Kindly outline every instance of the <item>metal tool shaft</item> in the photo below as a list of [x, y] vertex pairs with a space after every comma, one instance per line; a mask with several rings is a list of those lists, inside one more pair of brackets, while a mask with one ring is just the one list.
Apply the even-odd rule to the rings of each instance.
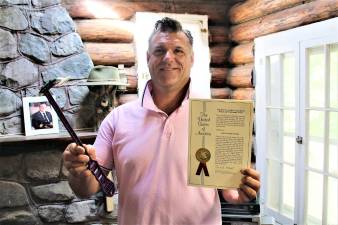
[[41, 88], [40, 93], [44, 94], [49, 102], [53, 108], [64, 126], [76, 144], [83, 147], [85, 150], [85, 154], [89, 157], [88, 168], [93, 174], [97, 180], [100, 184], [101, 188], [105, 195], [109, 197], [113, 196], [113, 195], [115, 191], [115, 186], [113, 182], [106, 177], [106, 176], [99, 165], [97, 161], [93, 160], [89, 155], [86, 149], [83, 144], [70, 125], [68, 121], [64, 115], [62, 111], [52, 96], [49, 90], [57, 84], [59, 82], [56, 80], [51, 80], [45, 85]]

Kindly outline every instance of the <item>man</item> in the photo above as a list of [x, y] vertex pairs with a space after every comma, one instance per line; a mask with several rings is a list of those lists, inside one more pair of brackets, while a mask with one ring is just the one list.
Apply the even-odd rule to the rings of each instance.
[[[87, 145], [85, 147], [92, 158], [97, 160], [101, 166], [116, 170], [119, 189], [119, 205], [118, 216], [119, 224], [146, 224], [150, 225], [175, 224], [221, 224], [221, 214], [219, 197], [216, 189], [190, 186], [187, 185], [188, 140], [188, 98], [196, 96], [196, 93], [191, 93], [189, 88], [190, 80], [189, 75], [194, 59], [192, 46], [193, 40], [190, 33], [182, 29], [181, 25], [176, 21], [168, 18], [164, 18], [156, 23], [155, 28], [149, 40], [149, 46], [147, 54], [148, 65], [151, 77], [140, 100], [125, 104], [115, 109], [105, 119], [101, 125], [98, 135], [93, 146]], [[69, 180], [70, 184], [76, 194], [80, 197], [88, 197], [99, 190], [99, 185], [92, 174], [85, 168], [89, 158], [84, 155], [84, 149], [72, 143], [66, 149], [63, 156], [66, 168], [70, 171]], [[243, 170], [244, 177], [240, 188], [236, 190], [222, 190], [222, 194], [227, 201], [235, 203], [247, 202], [255, 198], [260, 185], [258, 172], [252, 168]]]
[[47, 111], [46, 110], [47, 106], [45, 102], [40, 102], [39, 105], [39, 111], [33, 114], [32, 115], [32, 126], [36, 129], [42, 129], [49, 128], [53, 128], [52, 117], [51, 113]]

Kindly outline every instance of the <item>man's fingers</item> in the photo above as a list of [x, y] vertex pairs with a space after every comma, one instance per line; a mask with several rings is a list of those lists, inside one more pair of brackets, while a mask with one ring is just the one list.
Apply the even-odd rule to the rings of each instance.
[[244, 176], [242, 179], [242, 183], [250, 187], [256, 191], [257, 193], [260, 187], [260, 181], [253, 178], [249, 176]]
[[260, 174], [257, 170], [250, 168], [245, 169], [241, 170], [241, 172], [244, 176], [245, 175], [249, 176], [259, 181], [260, 179]]
[[[249, 202], [248, 201], [256, 198], [257, 196], [257, 192], [252, 188], [247, 185], [243, 184], [241, 184], [240, 187], [240, 192], [244, 192], [242, 194], [244, 193], [247, 198], [247, 201], [245, 202]], [[243, 196], [242, 197], [243, 199]]]

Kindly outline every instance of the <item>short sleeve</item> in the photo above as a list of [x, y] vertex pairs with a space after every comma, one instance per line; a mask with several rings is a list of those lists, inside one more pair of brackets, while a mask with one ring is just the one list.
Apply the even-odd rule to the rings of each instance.
[[96, 151], [96, 158], [100, 166], [102, 166], [108, 169], [113, 169], [113, 157], [112, 142], [114, 134], [114, 124], [113, 113], [111, 113], [107, 115], [107, 116], [102, 122], [93, 146], [95, 147]]

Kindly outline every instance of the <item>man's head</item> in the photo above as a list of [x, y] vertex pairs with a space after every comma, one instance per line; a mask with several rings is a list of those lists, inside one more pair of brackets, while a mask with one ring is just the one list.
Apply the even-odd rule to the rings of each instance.
[[45, 102], [40, 102], [39, 105], [39, 111], [44, 112], [46, 111], [47, 106]]
[[147, 55], [148, 68], [154, 85], [154, 89], [159, 89], [167, 91], [174, 90], [180, 90], [186, 85], [189, 80], [190, 72], [194, 60], [192, 44], [193, 44], [193, 39], [189, 31], [183, 30], [181, 25], [178, 21], [166, 17], [156, 22], [155, 27], [149, 39], [149, 45]]

